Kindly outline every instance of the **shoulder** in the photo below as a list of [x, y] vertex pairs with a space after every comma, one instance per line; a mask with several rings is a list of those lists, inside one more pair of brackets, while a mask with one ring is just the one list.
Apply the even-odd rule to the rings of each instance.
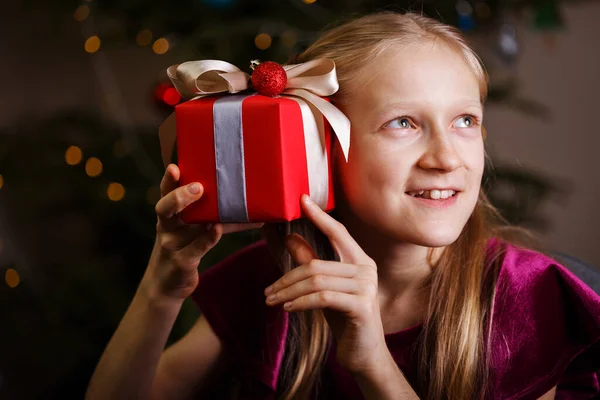
[[493, 315], [492, 340], [492, 361], [504, 398], [537, 398], [556, 385], [574, 378], [573, 373], [587, 374], [589, 380], [597, 380], [596, 373], [600, 368], [600, 297], [570, 271], [551, 257], [535, 251], [519, 247], [509, 243], [497, 241], [497, 246], [502, 262], [498, 278]]
[[264, 239], [246, 247], [210, 267], [200, 275], [198, 286], [192, 295], [192, 299], [205, 317], [213, 330], [222, 342], [225, 348], [233, 354], [238, 366], [269, 386], [274, 385], [275, 373], [281, 360], [287, 327], [287, 316], [281, 307], [268, 307], [265, 302], [264, 289], [280, 277], [281, 273]]
[[498, 241], [502, 261], [498, 279], [496, 298], [496, 311], [501, 314], [509, 313], [513, 320], [517, 315], [529, 316], [536, 315], [534, 321], [521, 321], [525, 326], [542, 321], [541, 315], [548, 315], [548, 322], [552, 321], [557, 322], [563, 313], [568, 313], [579, 316], [579, 321], [585, 325], [587, 333], [600, 333], [600, 296], [568, 269], [556, 260], [545, 254], [532, 250], [523, 248], [510, 243]]

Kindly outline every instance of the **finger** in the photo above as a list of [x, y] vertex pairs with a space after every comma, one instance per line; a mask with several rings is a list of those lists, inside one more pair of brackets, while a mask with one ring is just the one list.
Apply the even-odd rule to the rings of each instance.
[[175, 189], [168, 193], [157, 202], [155, 209], [160, 224], [162, 229], [168, 231], [174, 230], [181, 225], [177, 215], [186, 207], [201, 198], [203, 193], [203, 187], [198, 181]]
[[345, 264], [333, 261], [314, 260], [306, 264], [305, 264], [293, 269], [275, 282], [265, 290], [265, 294], [274, 293], [303, 280], [307, 279], [314, 275], [325, 275], [349, 278], [355, 277], [359, 272], [359, 266], [352, 264]]
[[275, 305], [296, 299], [309, 294], [324, 291], [332, 291], [353, 294], [362, 294], [362, 282], [354, 278], [344, 278], [336, 276], [320, 275], [314, 275], [279, 291], [273, 293], [267, 297], [266, 302], [270, 305]]
[[224, 224], [223, 229], [223, 234], [224, 234], [243, 231], [248, 230], [261, 228], [264, 224], [265, 223], [243, 223], [239, 224]]
[[294, 233], [286, 236], [285, 242], [287, 250], [298, 265], [306, 264], [314, 259], [318, 259], [318, 256], [314, 250], [306, 240], [299, 234]]
[[291, 312], [301, 311], [315, 309], [330, 309], [348, 314], [355, 313], [364, 306], [357, 303], [363, 300], [363, 298], [353, 294], [331, 291], [323, 291], [316, 293], [312, 293], [298, 298], [292, 301], [287, 302], [283, 305], [285, 310]]
[[180, 175], [180, 170], [176, 164], [169, 164], [166, 169], [160, 185], [161, 197], [165, 196], [168, 193], [177, 188]]
[[301, 201], [303, 209], [306, 215], [315, 225], [320, 231], [328, 237], [334, 249], [340, 257], [342, 262], [355, 263], [371, 265], [372, 261], [350, 235], [344, 225], [332, 217], [320, 208], [317, 204], [312, 201], [308, 195], [303, 195]]
[[223, 229], [222, 224], [216, 224], [203, 234], [199, 236], [186, 246], [178, 251], [173, 256], [173, 261], [182, 268], [189, 269], [197, 268], [202, 257], [218, 243], [223, 233]]

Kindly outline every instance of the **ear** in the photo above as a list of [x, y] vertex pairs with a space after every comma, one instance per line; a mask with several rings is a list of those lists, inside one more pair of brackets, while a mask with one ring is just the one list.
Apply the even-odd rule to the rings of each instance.
[[306, 264], [307, 263], [314, 259], [318, 259], [317, 253], [314, 250], [304, 238], [298, 234], [294, 233], [287, 236], [285, 240], [287, 249], [292, 257], [298, 265]]

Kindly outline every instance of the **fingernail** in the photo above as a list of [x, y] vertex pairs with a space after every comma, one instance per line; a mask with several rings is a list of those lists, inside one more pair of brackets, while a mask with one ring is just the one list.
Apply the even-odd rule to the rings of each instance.
[[188, 188], [189, 192], [193, 194], [198, 194], [200, 190], [200, 185], [196, 183], [189, 185]]
[[270, 286], [266, 288], [264, 292], [266, 294], [264, 295], [269, 295], [273, 290], [273, 288], [274, 287]]
[[305, 195], [304, 197], [304, 201], [307, 205], [311, 205], [314, 204], [314, 203], [310, 197], [309, 195]]
[[292, 306], [292, 302], [287, 302], [284, 304], [284, 308], [286, 309], [288, 309]]
[[276, 295], [274, 294], [269, 296], [268, 296], [266, 300], [268, 301], [266, 302], [271, 302], [276, 299]]

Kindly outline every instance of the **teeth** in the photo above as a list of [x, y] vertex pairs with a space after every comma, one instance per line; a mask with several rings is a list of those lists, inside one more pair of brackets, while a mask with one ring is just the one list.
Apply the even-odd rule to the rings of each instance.
[[446, 199], [453, 196], [456, 192], [453, 190], [444, 190], [434, 189], [430, 191], [416, 191], [408, 192], [409, 195], [415, 197], [419, 197], [427, 199]]

